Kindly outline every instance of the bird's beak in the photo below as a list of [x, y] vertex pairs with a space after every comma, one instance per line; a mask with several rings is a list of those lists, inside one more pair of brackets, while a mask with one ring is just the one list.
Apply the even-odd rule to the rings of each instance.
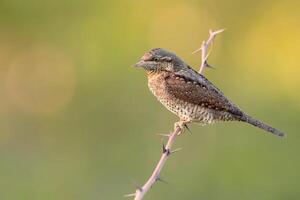
[[146, 62], [142, 60], [140, 60], [140, 61], [134, 64], [133, 67], [137, 67], [137, 68], [145, 66], [145, 64]]

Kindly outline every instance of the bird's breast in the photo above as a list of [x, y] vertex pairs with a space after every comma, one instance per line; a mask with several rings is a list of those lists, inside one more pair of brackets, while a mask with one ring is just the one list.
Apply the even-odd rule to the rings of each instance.
[[152, 74], [148, 74], [148, 86], [152, 93], [160, 100], [160, 99], [169, 97], [169, 93], [168, 95], [166, 85], [165, 83], [166, 73], [150, 73]]

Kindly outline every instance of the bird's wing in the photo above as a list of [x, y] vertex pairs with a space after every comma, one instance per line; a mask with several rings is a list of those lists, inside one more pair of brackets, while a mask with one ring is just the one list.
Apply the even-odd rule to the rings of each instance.
[[171, 73], [170, 76], [166, 77], [166, 87], [169, 93], [173, 95], [173, 96], [186, 102], [192, 103], [199, 106], [209, 108], [215, 110], [224, 111], [234, 115], [235, 116], [240, 116], [243, 114], [241, 110], [227, 99], [220, 90], [211, 83], [203, 76], [194, 71], [178, 71], [180, 72]]

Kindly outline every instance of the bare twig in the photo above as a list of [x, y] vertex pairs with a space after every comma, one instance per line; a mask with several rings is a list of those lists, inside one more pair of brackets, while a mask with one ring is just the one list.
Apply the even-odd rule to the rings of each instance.
[[142, 200], [144, 196], [157, 181], [162, 181], [162, 179], [160, 177], [160, 173], [166, 162], [169, 156], [170, 155], [180, 150], [181, 149], [177, 149], [173, 151], [171, 149], [174, 142], [176, 138], [176, 136], [182, 133], [184, 125], [180, 122], [175, 124], [174, 131], [170, 134], [168, 136], [168, 141], [166, 145], [164, 146], [163, 144], [163, 149], [161, 157], [150, 177], [145, 184], [141, 187], [137, 187], [135, 193], [127, 195], [124, 196], [129, 197], [135, 197], [134, 200]]
[[[193, 54], [198, 52], [200, 51], [202, 52], [201, 61], [201, 65], [199, 70], [199, 74], [201, 74], [203, 71], [205, 67], [212, 67], [208, 64], [207, 60], [211, 52], [213, 43], [215, 38], [217, 34], [221, 33], [226, 29], [222, 29], [215, 31], [209, 30], [209, 33], [210, 35], [207, 41], [203, 41], [201, 47], [193, 52]], [[211, 45], [210, 51], [208, 51], [208, 50]]]

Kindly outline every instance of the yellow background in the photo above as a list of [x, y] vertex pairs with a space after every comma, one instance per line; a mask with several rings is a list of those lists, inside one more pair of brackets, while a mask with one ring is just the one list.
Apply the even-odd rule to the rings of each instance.
[[205, 76], [218, 86], [223, 92], [246, 112], [287, 133], [288, 137], [282, 140], [249, 125], [236, 122], [218, 124], [210, 126], [191, 125], [192, 134], [185, 134], [178, 138], [175, 146], [184, 149], [170, 158], [161, 176], [170, 184], [156, 184], [145, 199], [168, 200], [180, 199], [231, 200], [237, 199], [250, 200], [298, 200], [300, 196], [300, 146], [299, 122], [300, 106], [300, 22], [299, 1], [259, 0], [244, 1], [234, 0], [223, 1], [219, 0], [186, 1], [172, 0], [162, 1], [116, 0], [112, 1], [56, 0], [0, 0], [0, 200], [110, 200], [123, 199], [122, 195], [135, 191], [134, 182], [141, 184], [148, 178], [160, 155], [162, 143], [157, 133], [169, 133], [177, 118], [160, 105], [148, 90], [144, 71], [131, 67], [145, 52], [154, 47], [162, 47], [175, 52], [193, 67], [199, 68], [201, 54], [191, 54], [208, 36], [208, 29], [226, 28], [225, 32], [216, 38], [214, 49], [209, 61], [217, 70], [205, 70]]

